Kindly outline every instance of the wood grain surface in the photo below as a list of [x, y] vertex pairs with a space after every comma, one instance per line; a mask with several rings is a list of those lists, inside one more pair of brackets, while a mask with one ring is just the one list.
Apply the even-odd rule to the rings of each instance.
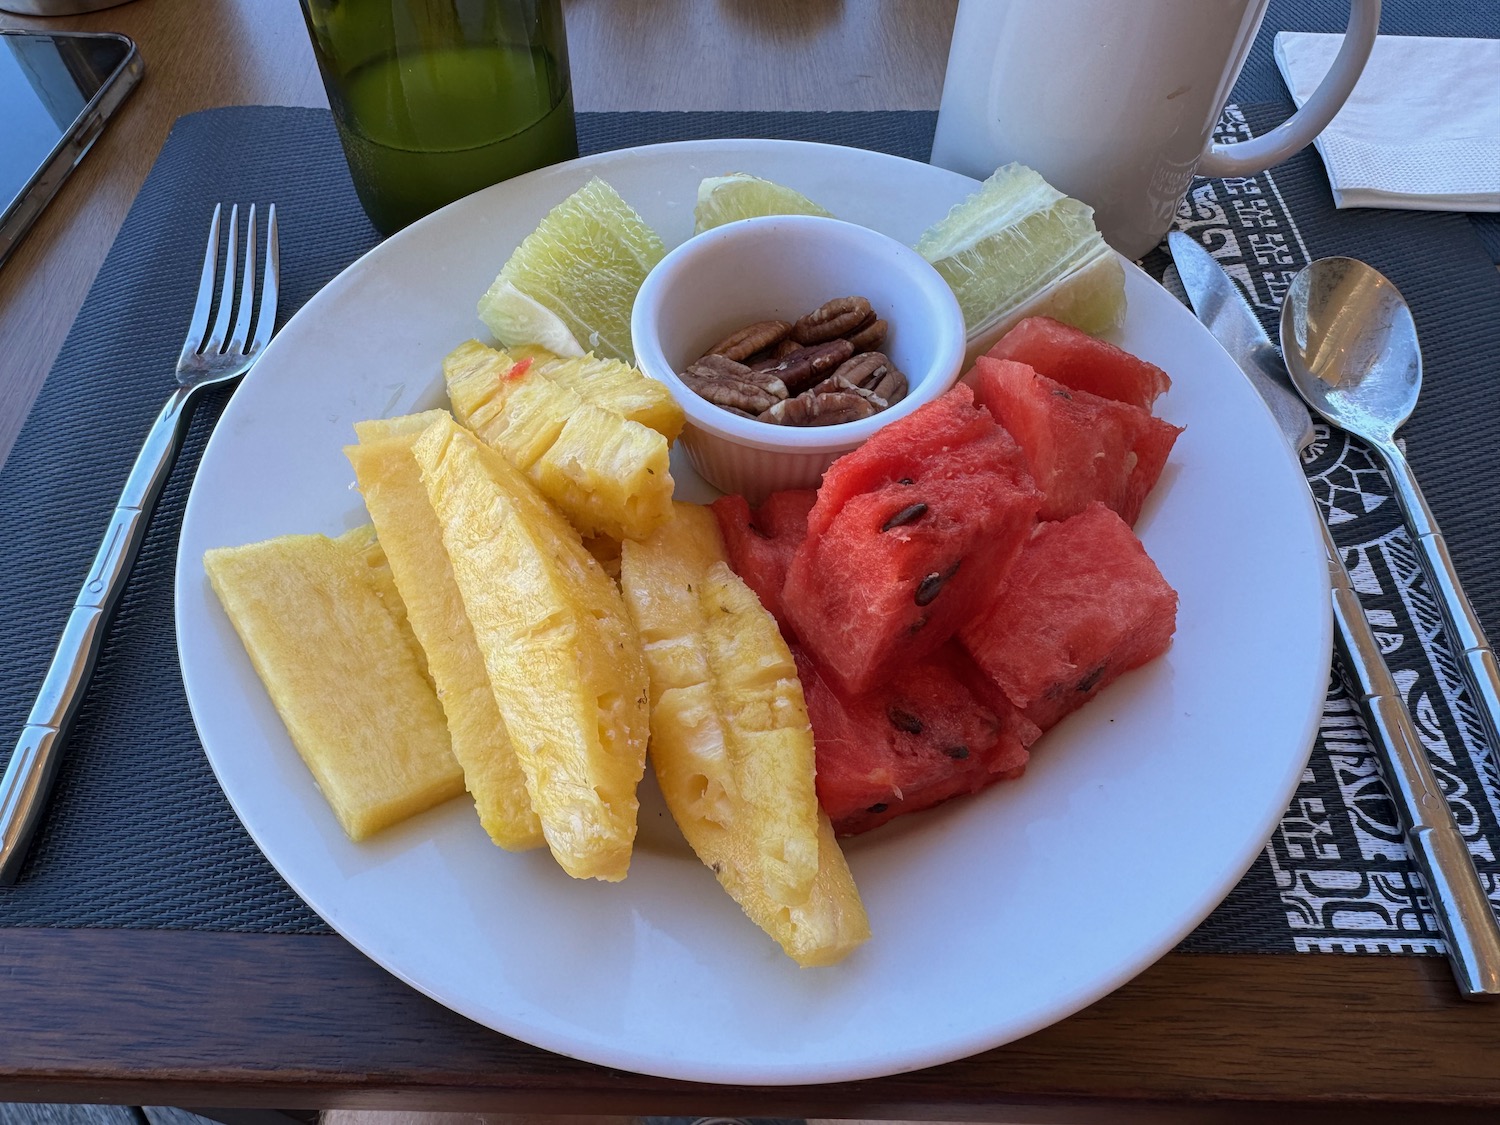
[[[778, 1090], [695, 1086], [597, 1068], [547, 1053], [485, 1030], [406, 988], [338, 938], [156, 931], [0, 930], [0, 1100], [233, 1106], [366, 1107], [595, 1115], [723, 1115], [1038, 1122], [1258, 1122], [1495, 1121], [1500, 1118], [1500, 1010], [1459, 1002], [1442, 959], [1413, 957], [1172, 955], [1094, 1007], [1020, 1042], [946, 1066], [877, 1081]], [[0, 15], [0, 26], [121, 31], [137, 39], [148, 70], [143, 84], [0, 274], [0, 454], [3, 458], [173, 120], [186, 112], [229, 104], [326, 104], [295, 0], [136, 0], [91, 16], [42, 21]], [[570, 46], [578, 109], [873, 109], [936, 107], [956, 0], [567, 0]]]
[[694, 1085], [589, 1066], [487, 1031], [402, 985], [338, 938], [180, 932], [11, 930], [0, 930], [0, 968], [7, 1032], [0, 1050], [0, 1100], [75, 1100], [184, 1105], [336, 1106], [563, 1114], [818, 1117], [996, 1121], [1124, 1121], [1323, 1122], [1396, 1120], [1493, 1122], [1500, 1111], [1500, 1011], [1457, 1001], [1441, 959], [1336, 956], [1174, 955], [1075, 1017], [1008, 1046], [941, 1067], [872, 1081], [777, 1089]]
[[[327, 105], [296, 0], [134, 0], [123, 6], [84, 16], [43, 20], [0, 14], [0, 28], [121, 32], [136, 40], [146, 67], [146, 77], [0, 273], [0, 462], [7, 453], [137, 192], [176, 117], [201, 109], [240, 104]], [[937, 108], [956, 0], [564, 0], [577, 109], [581, 111], [703, 109], [854, 109]], [[164, 395], [172, 373], [163, 372]]]

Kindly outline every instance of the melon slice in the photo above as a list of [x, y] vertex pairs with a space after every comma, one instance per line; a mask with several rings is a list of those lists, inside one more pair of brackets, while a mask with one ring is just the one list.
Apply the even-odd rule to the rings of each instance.
[[807, 536], [807, 517], [818, 495], [812, 490], [786, 490], [769, 495], [758, 508], [752, 509], [744, 497], [734, 494], [719, 497], [711, 506], [719, 525], [731, 567], [756, 594], [762, 604], [774, 617], [784, 637], [791, 639], [796, 635], [786, 615], [782, 592], [793, 555]]
[[1041, 374], [1072, 389], [1133, 404], [1149, 411], [1156, 398], [1170, 388], [1171, 380], [1161, 368], [1076, 328], [1045, 317], [1033, 317], [1020, 321], [986, 353], [991, 359], [1011, 360], [1027, 364]]
[[933, 655], [904, 667], [902, 673], [873, 691], [853, 696], [840, 690], [805, 651], [798, 654], [798, 668], [815, 734], [818, 797], [838, 833], [846, 835], [867, 831], [899, 815], [923, 810], [956, 796], [975, 792], [998, 780], [1019, 776], [1028, 761], [1027, 748], [1041, 732], [1001, 699], [975, 684], [981, 677], [957, 642], [950, 641]]
[[987, 608], [961, 629], [959, 637], [978, 665], [1031, 722], [1044, 731], [1088, 701], [1124, 673], [1165, 653], [1175, 630], [1177, 597], [1128, 525], [1103, 504], [1096, 503], [1066, 521], [1039, 525]]
[[1019, 442], [1036, 483], [1046, 496], [1037, 515], [1046, 522], [1066, 519], [1098, 500], [1117, 512], [1126, 522], [1134, 525], [1145, 499], [1157, 481], [1181, 428], [1173, 426], [1130, 404], [1068, 388], [1015, 361], [979, 357], [975, 366], [975, 397]]
[[[937, 649], [976, 612], [1007, 571], [1030, 531], [1040, 499], [1015, 440], [973, 404], [971, 390], [960, 385], [936, 402], [888, 426], [830, 468], [810, 516], [808, 537], [793, 557], [782, 595], [786, 612], [801, 641], [841, 690], [858, 695]], [[951, 429], [969, 437], [959, 444], [931, 448], [930, 434]], [[924, 446], [925, 457], [913, 458], [911, 448]], [[851, 481], [865, 487], [850, 491]]]

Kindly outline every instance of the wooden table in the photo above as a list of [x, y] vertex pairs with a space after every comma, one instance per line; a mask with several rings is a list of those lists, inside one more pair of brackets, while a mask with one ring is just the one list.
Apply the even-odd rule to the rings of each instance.
[[[776, 1089], [701, 1087], [609, 1071], [548, 1054], [480, 1028], [401, 985], [336, 937], [155, 931], [0, 929], [0, 1099], [232, 1106], [417, 1108], [565, 1114], [659, 1114], [1028, 1121], [1376, 1121], [1420, 1111], [1422, 1122], [1500, 1120], [1500, 1009], [1458, 1002], [1443, 960], [1419, 957], [1170, 955], [1121, 990], [1070, 1019], [1002, 1049], [915, 1074], [827, 1087]], [[94, 16], [48, 21], [0, 16], [0, 26], [122, 30], [137, 40], [147, 64], [146, 81], [0, 275], [0, 457], [11, 441], [173, 119], [192, 110], [227, 104], [326, 104], [294, 0], [137, 0]], [[935, 108], [956, 0], [572, 0], [567, 4], [577, 103], [581, 110], [703, 108]], [[733, 68], [677, 65], [731, 49], [739, 63]], [[669, 60], [667, 65], [624, 64], [642, 58]]]

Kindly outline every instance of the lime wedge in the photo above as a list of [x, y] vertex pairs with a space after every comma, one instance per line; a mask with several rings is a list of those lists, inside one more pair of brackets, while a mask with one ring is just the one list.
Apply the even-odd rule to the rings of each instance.
[[582, 355], [587, 349], [633, 363], [629, 315], [640, 283], [666, 252], [661, 239], [609, 185], [596, 177], [551, 210], [513, 253], [478, 304], [479, 317], [504, 346], [535, 344], [561, 355]]
[[695, 234], [736, 220], [769, 215], [808, 215], [832, 217], [831, 213], [801, 194], [785, 186], [744, 173], [732, 173], [727, 175], [707, 178], [700, 183], [695, 211]]
[[1001, 167], [973, 194], [923, 235], [915, 247], [952, 286], [965, 317], [971, 354], [980, 351], [1025, 315], [1048, 315], [1097, 335], [1119, 325], [1125, 308], [1123, 268], [1094, 225], [1092, 208], [1055, 190], [1037, 172], [1016, 163]]

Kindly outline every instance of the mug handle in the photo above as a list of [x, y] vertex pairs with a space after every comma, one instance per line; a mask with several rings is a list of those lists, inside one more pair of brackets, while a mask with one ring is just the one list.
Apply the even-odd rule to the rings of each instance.
[[1274, 129], [1252, 140], [1225, 145], [1212, 145], [1204, 154], [1196, 170], [1198, 175], [1213, 178], [1253, 175], [1288, 158], [1307, 145], [1326, 127], [1342, 106], [1354, 87], [1371, 52], [1378, 30], [1381, 0], [1351, 0], [1350, 20], [1341, 46], [1325, 78], [1300, 109]]

